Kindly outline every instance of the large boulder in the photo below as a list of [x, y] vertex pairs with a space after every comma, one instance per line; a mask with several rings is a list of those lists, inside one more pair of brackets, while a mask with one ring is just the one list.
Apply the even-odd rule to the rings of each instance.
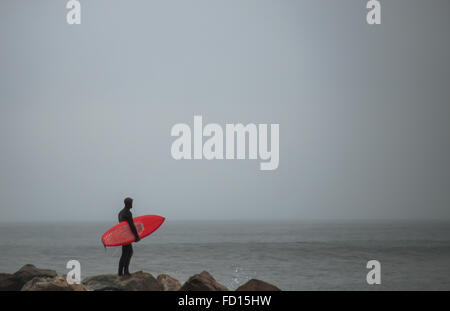
[[157, 278], [158, 282], [162, 285], [164, 291], [178, 291], [181, 287], [181, 286], [180, 282], [176, 279], [166, 274], [159, 274]]
[[247, 282], [236, 289], [236, 291], [281, 291], [279, 288], [274, 285], [268, 283], [257, 279], [252, 279]]
[[98, 275], [90, 277], [87, 278], [82, 281], [82, 284], [89, 290], [97, 291], [108, 290], [121, 290], [116, 286], [115, 282], [118, 277], [117, 275], [113, 274], [106, 274], [104, 275]]
[[0, 273], [0, 291], [20, 291], [21, 288], [23, 284], [12, 274], [4, 273]]
[[140, 271], [127, 276], [119, 276], [111, 274], [103, 275], [99, 275], [87, 278], [82, 281], [82, 283], [87, 290], [100, 291], [162, 291], [163, 287], [151, 274]]
[[0, 290], [5, 291], [18, 291], [29, 281], [37, 277], [47, 277], [52, 278], [57, 276], [56, 271], [52, 270], [44, 269], [40, 269], [30, 264], [25, 265], [13, 274], [0, 273]]
[[197, 274], [189, 278], [179, 290], [182, 291], [228, 291], [228, 289], [223, 285], [217, 282], [207, 271], [204, 271], [199, 274]]
[[28, 265], [25, 265], [16, 272], [15, 271], [14, 275], [17, 279], [22, 285], [22, 286], [29, 281], [36, 277], [56, 277], [57, 275], [56, 271], [53, 270], [43, 269], [38, 268], [31, 264], [26, 264]]
[[85, 291], [84, 285], [78, 284], [68, 284], [67, 280], [65, 275], [60, 275], [52, 278], [50, 277], [36, 277], [29, 281], [22, 287], [21, 291]]

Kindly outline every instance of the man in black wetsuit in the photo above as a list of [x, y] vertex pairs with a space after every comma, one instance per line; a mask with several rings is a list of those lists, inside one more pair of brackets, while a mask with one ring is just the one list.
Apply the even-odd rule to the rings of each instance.
[[[133, 234], [134, 234], [137, 243], [140, 239], [137, 232], [136, 228], [134, 224], [131, 211], [133, 200], [132, 198], [127, 197], [124, 201], [125, 206], [119, 213], [118, 217], [119, 223], [123, 221], [127, 221]], [[129, 266], [130, 262], [133, 252], [132, 243], [122, 246], [122, 254], [120, 258], [119, 265], [118, 276], [126, 275], [130, 275], [129, 270]]]

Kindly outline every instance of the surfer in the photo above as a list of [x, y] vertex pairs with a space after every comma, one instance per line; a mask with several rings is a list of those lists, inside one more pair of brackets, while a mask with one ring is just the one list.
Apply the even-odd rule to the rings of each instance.
[[[124, 207], [119, 213], [118, 217], [119, 223], [123, 221], [127, 221], [129, 225], [131, 230], [135, 237], [137, 243], [140, 239], [133, 221], [132, 213], [131, 212], [132, 207], [133, 199], [129, 197], [124, 199]], [[129, 266], [133, 252], [132, 244], [131, 243], [127, 245], [122, 245], [122, 254], [120, 258], [119, 265], [118, 274], [119, 276], [126, 275], [130, 275], [129, 270]]]

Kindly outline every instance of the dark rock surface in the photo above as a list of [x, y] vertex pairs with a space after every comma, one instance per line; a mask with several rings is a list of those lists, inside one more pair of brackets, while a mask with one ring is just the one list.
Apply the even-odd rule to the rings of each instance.
[[164, 291], [178, 291], [181, 287], [181, 285], [179, 281], [169, 275], [165, 274], [160, 274], [162, 275], [158, 275], [157, 279], [158, 281], [162, 286]]
[[84, 286], [80, 284], [68, 284], [65, 275], [60, 275], [55, 277], [36, 277], [29, 281], [22, 287], [21, 291], [84, 291], [86, 290]]
[[[104, 291], [228, 291], [228, 288], [217, 282], [211, 274], [206, 271], [191, 276], [182, 286], [178, 280], [166, 274], [158, 275], [157, 279], [150, 274], [142, 271], [133, 273], [129, 276], [124, 276], [120, 277], [115, 274], [110, 274], [98, 275], [86, 278], [79, 284], [68, 284], [65, 275], [57, 275], [56, 271], [52, 270], [38, 268], [31, 264], [27, 264], [13, 274], [5, 273], [0, 273], [0, 291]], [[252, 279], [247, 282], [235, 290], [240, 291], [279, 291], [280, 289], [276, 286], [260, 280]]]
[[58, 276], [55, 270], [40, 269], [30, 264], [25, 265], [13, 274], [6, 274], [4, 273], [0, 274], [0, 290], [7, 291], [18, 291], [29, 281], [37, 277], [48, 277], [52, 278]]
[[29, 281], [36, 277], [56, 277], [57, 275], [56, 271], [52, 270], [38, 268], [33, 265], [29, 264], [26, 265], [25, 265], [16, 272], [15, 271], [14, 275], [22, 285], [22, 286]]
[[228, 289], [223, 285], [217, 282], [207, 271], [204, 271], [199, 274], [197, 274], [189, 278], [179, 290], [182, 291], [228, 291]]
[[252, 279], [247, 282], [236, 289], [236, 291], [280, 291], [280, 289], [274, 285], [271, 284], [260, 280], [254, 279]]
[[103, 275], [99, 275], [87, 278], [82, 281], [82, 283], [87, 290], [102, 291], [162, 291], [163, 287], [151, 274], [140, 271], [139, 272], [133, 273], [129, 276], [124, 276], [120, 277], [116, 275], [111, 274]]
[[0, 273], [0, 291], [18, 291], [21, 289], [22, 285], [20, 281], [12, 274], [4, 273]]

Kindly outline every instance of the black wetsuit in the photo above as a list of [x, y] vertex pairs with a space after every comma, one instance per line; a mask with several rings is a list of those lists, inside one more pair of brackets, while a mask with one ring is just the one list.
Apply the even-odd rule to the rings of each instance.
[[[125, 274], [129, 274], [129, 266], [130, 262], [133, 252], [132, 243], [122, 246], [122, 254], [120, 258], [118, 274], [121, 275]], [[125, 207], [119, 212], [118, 218], [119, 222], [126, 221], [129, 223], [130, 228], [132, 232], [135, 236], [137, 241], [139, 238], [136, 228], [133, 221], [132, 214], [129, 208]]]

